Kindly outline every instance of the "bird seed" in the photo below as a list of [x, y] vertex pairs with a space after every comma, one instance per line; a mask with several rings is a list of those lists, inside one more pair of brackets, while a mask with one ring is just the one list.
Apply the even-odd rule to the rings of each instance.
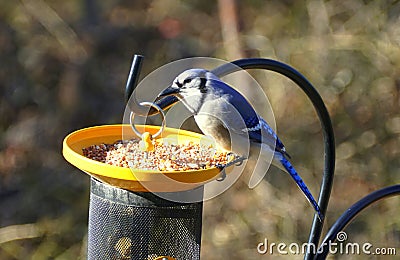
[[142, 170], [169, 171], [181, 171], [207, 169], [216, 167], [226, 165], [230, 158], [231, 152], [220, 151], [210, 145], [206, 146], [190, 142], [183, 144], [175, 144], [163, 143], [159, 141], [152, 140], [154, 147], [154, 151], [143, 151], [139, 145], [139, 139], [132, 139], [127, 141], [117, 141], [112, 144], [107, 144], [103, 143], [98, 145], [92, 145], [83, 149], [83, 155], [88, 158], [94, 160], [111, 165], [120, 167], [133, 168]]

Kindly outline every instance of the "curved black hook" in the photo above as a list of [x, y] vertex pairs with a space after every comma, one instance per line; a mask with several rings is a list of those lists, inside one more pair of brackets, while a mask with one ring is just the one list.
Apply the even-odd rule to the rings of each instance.
[[[225, 64], [213, 70], [216, 75], [221, 77], [230, 73], [243, 69], [264, 69], [273, 71], [281, 74], [287, 77], [296, 83], [305, 93], [311, 101], [316, 110], [322, 126], [324, 142], [324, 170], [318, 202], [322, 213], [325, 216], [327, 208], [333, 183], [335, 163], [335, 146], [333, 129], [330, 117], [325, 105], [320, 95], [308, 80], [303, 75], [293, 68], [283, 63], [271, 59], [255, 58], [250, 59], [243, 59], [230, 62], [233, 64]], [[323, 226], [322, 221], [321, 223], [315, 213], [308, 242], [311, 244], [318, 245]], [[310, 253], [305, 255], [305, 259], [310, 259], [314, 256]]]
[[343, 213], [336, 221], [329, 230], [321, 244], [320, 248], [318, 249], [318, 253], [315, 258], [318, 260], [326, 258], [329, 252], [329, 244], [335, 241], [339, 232], [343, 230], [360, 212], [372, 204], [382, 199], [397, 195], [400, 195], [400, 185], [394, 185], [392, 186], [386, 187], [379, 190], [373, 192], [369, 194], [354, 204]]

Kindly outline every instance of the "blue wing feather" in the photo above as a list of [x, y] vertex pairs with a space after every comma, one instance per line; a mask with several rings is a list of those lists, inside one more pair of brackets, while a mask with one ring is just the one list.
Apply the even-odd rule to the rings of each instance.
[[213, 86], [219, 86], [215, 88], [225, 95], [229, 96], [228, 102], [237, 110], [244, 121], [247, 129], [239, 129], [242, 131], [248, 133], [250, 139], [254, 142], [265, 143], [271, 146], [275, 146], [275, 150], [289, 157], [290, 157], [286, 152], [283, 144], [276, 134], [264, 119], [259, 116], [250, 104], [244, 97], [242, 94], [228, 85], [221, 81], [211, 80]]

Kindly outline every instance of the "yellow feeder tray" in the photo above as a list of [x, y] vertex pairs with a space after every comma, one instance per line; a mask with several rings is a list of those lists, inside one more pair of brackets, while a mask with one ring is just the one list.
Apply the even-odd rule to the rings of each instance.
[[[133, 191], [144, 192], [149, 191], [149, 186], [152, 192], [168, 192], [188, 190], [195, 188], [218, 178], [222, 169], [217, 168], [183, 171], [157, 171], [133, 169], [115, 166], [96, 161], [88, 158], [83, 155], [82, 149], [89, 146], [104, 143], [113, 143], [119, 140], [137, 138], [132, 130], [131, 125], [104, 125], [81, 129], [73, 132], [64, 138], [63, 145], [63, 155], [67, 161], [86, 173], [104, 182], [117, 187]], [[191, 141], [198, 144], [204, 136], [200, 134], [188, 131], [172, 128], [165, 127], [161, 136], [156, 138], [172, 138]], [[153, 135], [160, 130], [160, 126], [143, 125], [139, 125], [135, 127], [141, 132], [148, 132]]]

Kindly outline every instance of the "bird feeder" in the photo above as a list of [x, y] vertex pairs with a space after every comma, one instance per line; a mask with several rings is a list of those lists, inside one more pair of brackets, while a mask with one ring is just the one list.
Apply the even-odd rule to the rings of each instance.
[[[104, 125], [78, 130], [68, 135], [64, 141], [63, 152], [65, 159], [75, 166], [91, 176], [91, 185], [88, 232], [88, 259], [200, 259], [203, 184], [218, 177], [222, 169], [215, 168], [196, 170], [185, 172], [165, 172], [138, 170], [132, 174], [131, 169], [114, 166], [92, 160], [83, 156], [82, 149], [90, 145], [104, 143], [110, 143], [122, 139], [122, 131], [125, 138], [127, 131], [133, 138], [134, 134], [130, 125]], [[202, 135], [191, 132], [169, 128], [165, 128], [158, 139], [180, 136], [179, 137], [193, 142], [201, 139]], [[190, 197], [197, 202], [185, 203], [169, 201], [154, 194], [151, 192], [175, 194], [175, 196]], [[154, 135], [161, 130], [159, 126], [136, 126], [139, 131], [149, 132]], [[145, 188], [151, 186], [152, 192]], [[164, 180], [170, 180], [169, 184]]]

